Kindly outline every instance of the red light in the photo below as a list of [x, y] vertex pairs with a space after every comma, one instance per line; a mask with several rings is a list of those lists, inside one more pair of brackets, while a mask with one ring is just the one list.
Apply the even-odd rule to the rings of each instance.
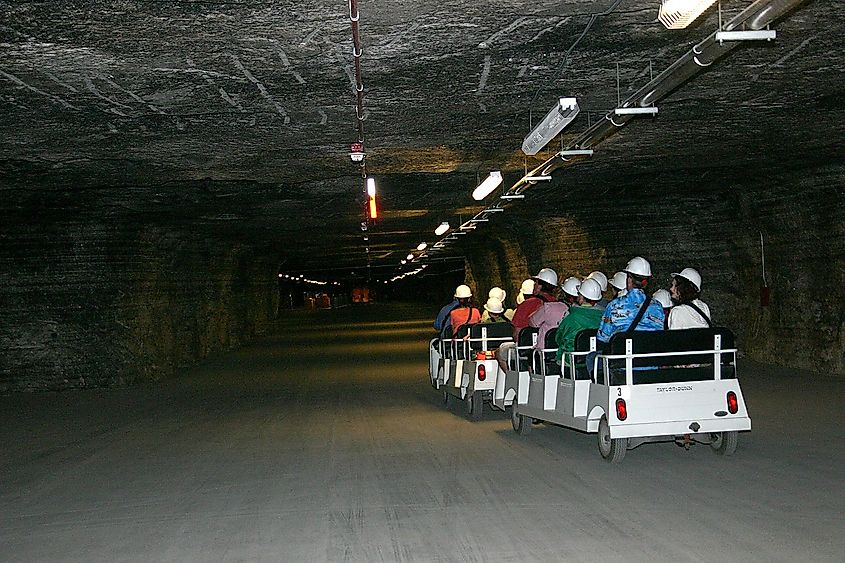
[[378, 215], [375, 196], [371, 196], [369, 199], [369, 206], [368, 210], [370, 219], [377, 219]]
[[738, 411], [738, 402], [737, 395], [732, 391], [727, 392], [727, 401], [728, 411], [732, 414], [736, 414]]
[[480, 364], [478, 368], [478, 377], [479, 381], [485, 381], [486, 379], [486, 369], [484, 365]]
[[616, 402], [616, 410], [617, 418], [621, 421], [627, 420], [627, 407], [624, 399], [620, 398]]

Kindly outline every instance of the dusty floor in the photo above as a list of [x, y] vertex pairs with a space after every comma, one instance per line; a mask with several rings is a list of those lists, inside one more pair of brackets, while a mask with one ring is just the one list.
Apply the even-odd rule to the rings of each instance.
[[842, 560], [845, 553], [845, 446], [842, 439], [844, 381], [745, 364], [740, 374], [754, 426], [733, 458], [720, 458], [701, 445], [687, 451], [670, 444], [647, 444], [630, 452], [619, 467], [601, 461], [594, 436], [542, 425], [526, 437], [515, 435], [505, 414], [487, 409], [482, 422], [467, 422], [459, 406], [446, 410], [425, 375], [430, 320], [405, 320], [414, 310], [397, 306], [373, 307], [293, 316], [280, 334], [186, 372], [176, 381], [154, 387], [0, 397], [0, 560], [154, 561], [241, 560], [290, 561], [517, 561]]

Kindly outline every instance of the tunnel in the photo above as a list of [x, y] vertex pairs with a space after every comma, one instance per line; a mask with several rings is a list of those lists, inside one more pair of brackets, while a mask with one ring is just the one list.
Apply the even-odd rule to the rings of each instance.
[[[0, 559], [14, 561], [95, 560], [535, 561], [702, 560], [720, 556], [740, 560], [841, 560], [845, 447], [840, 439], [845, 370], [845, 40], [840, 30], [845, 3], [814, 0], [341, 1], [221, 0], [0, 1], [0, 438]], [[710, 325], [730, 333], [736, 377], [753, 427], [741, 430], [734, 455], [714, 456], [693, 429], [676, 438], [629, 446], [624, 462], [605, 464], [596, 448], [597, 418], [581, 430], [534, 417], [530, 435], [515, 434], [517, 409], [478, 394], [481, 411], [464, 410], [469, 396], [443, 394], [430, 365], [440, 336], [431, 323], [465, 284], [481, 313], [493, 287], [505, 290], [504, 308], [516, 309], [522, 283], [552, 269], [556, 296], [564, 279], [630, 271], [635, 257], [650, 265], [643, 296], [671, 289], [684, 269], [694, 268]]]

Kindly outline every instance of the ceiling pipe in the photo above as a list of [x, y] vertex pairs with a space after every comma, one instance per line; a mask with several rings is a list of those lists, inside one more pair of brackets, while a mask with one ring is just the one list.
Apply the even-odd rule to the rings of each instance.
[[[620, 107], [647, 107], [653, 105], [740, 45], [741, 42], [719, 42], [714, 31], [622, 103]], [[592, 148], [613, 134], [635, 116], [631, 115], [616, 115], [614, 108], [559, 152], [528, 172], [505, 192], [506, 196], [518, 195], [535, 183], [527, 178], [551, 175], [554, 171], [570, 166], [590, 156], [586, 155], [565, 155], [566, 151]], [[717, 31], [731, 31], [739, 28], [757, 30], [767, 27], [808, 0], [757, 0]], [[478, 213], [469, 221], [485, 219], [495, 211], [501, 211], [513, 201], [506, 199], [499, 204], [489, 207]], [[451, 235], [438, 242], [444, 244], [458, 239]], [[461, 231], [457, 234], [464, 234], [468, 231]]]
[[[720, 42], [716, 40], [716, 32], [714, 32], [693, 47], [666, 69], [623, 102], [619, 107], [644, 107], [651, 106], [700, 73], [706, 68], [739, 46], [741, 42]], [[807, 0], [757, 0], [723, 26], [722, 30], [731, 31], [740, 28], [758, 30], [770, 25]], [[618, 115], [611, 111], [578, 136], [565, 150], [592, 148], [613, 134], [635, 116], [629, 115]], [[558, 153], [530, 171], [507, 191], [509, 195], [521, 193], [531, 184], [525, 179], [530, 176], [549, 175], [554, 171], [570, 166], [585, 157], [563, 157]]]

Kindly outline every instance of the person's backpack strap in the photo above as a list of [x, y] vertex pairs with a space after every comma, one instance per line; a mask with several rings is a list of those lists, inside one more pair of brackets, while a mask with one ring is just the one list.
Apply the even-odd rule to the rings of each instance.
[[694, 303], [691, 302], [683, 304], [688, 306], [698, 313], [707, 323], [708, 327], [712, 328], [713, 325], [711, 319], [702, 311], [703, 310], [694, 304]]
[[633, 321], [626, 331], [627, 332], [631, 332], [635, 331], [636, 327], [639, 323], [645, 314], [652, 300], [650, 296], [646, 296], [646, 298]]

